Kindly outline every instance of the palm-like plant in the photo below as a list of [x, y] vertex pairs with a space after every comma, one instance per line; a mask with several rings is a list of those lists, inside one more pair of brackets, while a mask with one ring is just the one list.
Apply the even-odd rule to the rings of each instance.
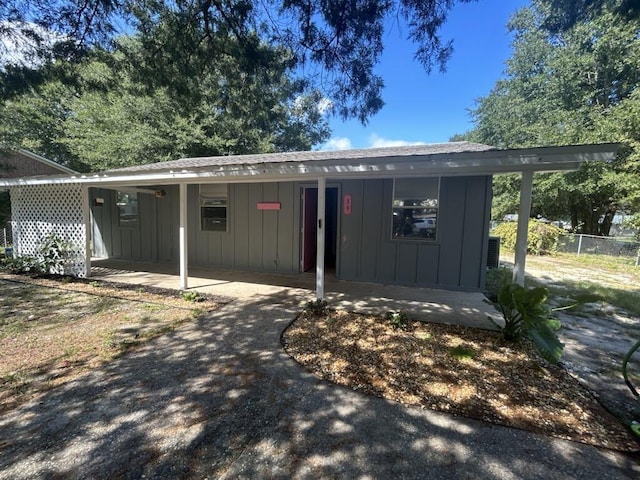
[[563, 346], [555, 332], [560, 328], [560, 323], [553, 315], [553, 311], [547, 303], [548, 295], [546, 288], [540, 287], [527, 289], [520, 285], [513, 283], [505, 283], [498, 292], [497, 299], [490, 302], [503, 316], [505, 324], [501, 331], [504, 338], [511, 341], [519, 341], [524, 338], [528, 338], [532, 340], [535, 347], [542, 357], [553, 363], [557, 363], [562, 354]]

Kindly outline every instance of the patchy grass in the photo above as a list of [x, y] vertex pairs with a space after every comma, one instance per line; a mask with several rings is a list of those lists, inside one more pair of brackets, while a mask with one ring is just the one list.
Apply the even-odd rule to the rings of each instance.
[[[635, 267], [628, 258], [586, 254], [579, 255], [562, 253], [551, 256], [527, 256], [526, 270], [529, 275], [525, 283], [530, 286], [543, 286], [548, 289], [551, 297], [573, 299], [583, 304], [601, 304], [604, 310], [598, 313], [605, 313], [613, 308], [622, 310], [634, 317], [640, 317], [640, 267]], [[513, 252], [503, 252], [502, 260], [508, 265], [513, 259]], [[574, 311], [581, 314], [589, 314], [589, 311], [579, 307]]]
[[635, 266], [636, 257], [604, 255], [600, 254], [583, 254], [579, 255], [575, 254], [558, 252], [552, 256], [555, 259], [578, 266], [588, 267], [609, 270], [607, 271], [634, 275], [638, 275], [640, 268]]
[[566, 280], [562, 282], [562, 285], [545, 285], [541, 282], [532, 281], [528, 282], [533, 285], [537, 284], [542, 285], [547, 287], [551, 297], [568, 297], [579, 302], [575, 311], [579, 314], [590, 314], [582, 307], [586, 304], [599, 304], [590, 309], [601, 315], [607, 315], [614, 312], [608, 305], [624, 311], [634, 317], [640, 317], [640, 288], [633, 290], [607, 287], [599, 284], [593, 281], [574, 281]]
[[21, 402], [34, 393], [73, 379], [82, 372], [112, 359], [150, 339], [166, 333], [208, 310], [216, 308], [217, 304], [202, 297], [196, 309], [194, 303], [179, 296], [164, 295], [139, 289], [134, 290], [105, 285], [98, 282], [62, 282], [58, 280], [30, 278], [3, 274], [0, 278], [0, 411]]
[[450, 355], [455, 358], [459, 360], [470, 359], [474, 357], [476, 353], [473, 348], [466, 347], [463, 345], [459, 345], [452, 347], [449, 351]]

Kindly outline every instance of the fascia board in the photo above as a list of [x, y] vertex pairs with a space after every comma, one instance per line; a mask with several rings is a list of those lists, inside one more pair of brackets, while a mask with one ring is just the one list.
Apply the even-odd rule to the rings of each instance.
[[311, 167], [300, 169], [287, 165], [280, 165], [275, 169], [259, 168], [243, 168], [231, 170], [190, 172], [106, 176], [45, 178], [7, 181], [0, 181], [0, 188], [34, 185], [83, 184], [93, 187], [126, 186], [124, 185], [136, 186], [189, 183], [226, 182], [230, 183], [315, 180], [320, 177], [329, 178], [346, 178], [353, 179], [384, 178], [410, 176], [476, 176], [518, 172], [527, 170], [542, 171], [575, 170], [584, 162], [568, 162], [561, 165], [532, 166], [523, 164], [516, 167], [512, 165], [496, 165], [491, 168], [479, 168], [474, 165], [453, 168], [445, 166], [428, 166], [412, 165], [400, 166], [396, 164], [386, 165], [356, 165], [340, 167]]
[[368, 178], [414, 176], [454, 176], [471, 175], [476, 176], [527, 171], [542, 172], [568, 170], [575, 170], [583, 163], [593, 161], [612, 161], [615, 157], [617, 145], [603, 145], [560, 147], [499, 151], [472, 152], [456, 154], [439, 154], [422, 157], [396, 157], [380, 159], [369, 159], [359, 162], [355, 159], [327, 162], [297, 162], [203, 167], [199, 169], [163, 172], [119, 173], [28, 178], [0, 180], [0, 188], [25, 185], [66, 184], [78, 183], [96, 187], [105, 186], [146, 185], [221, 182], [237, 183], [243, 182], [301, 181], [320, 178]]

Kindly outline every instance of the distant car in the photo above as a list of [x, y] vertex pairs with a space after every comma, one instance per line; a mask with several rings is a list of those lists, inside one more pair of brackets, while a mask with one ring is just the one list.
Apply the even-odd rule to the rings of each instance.
[[414, 234], [418, 234], [422, 236], [429, 237], [435, 237], [436, 225], [436, 218], [422, 218], [414, 220], [413, 224], [413, 228]]

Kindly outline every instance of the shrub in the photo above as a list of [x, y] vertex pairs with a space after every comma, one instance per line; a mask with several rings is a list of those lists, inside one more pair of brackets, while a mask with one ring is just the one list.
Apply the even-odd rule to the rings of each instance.
[[[539, 255], [551, 253], [556, 251], [559, 237], [566, 232], [559, 227], [534, 219], [530, 219], [528, 225], [528, 233], [527, 252], [531, 254]], [[508, 250], [515, 250], [517, 231], [517, 222], [504, 222], [493, 229], [490, 234], [501, 237], [501, 244]]]
[[38, 249], [38, 260], [40, 264], [41, 273], [63, 275], [65, 272], [65, 266], [70, 256], [71, 244], [63, 240], [55, 234], [51, 233], [43, 239]]
[[69, 259], [71, 252], [71, 244], [63, 240], [55, 234], [51, 233], [44, 238], [38, 247], [36, 255], [23, 255], [16, 257], [3, 259], [3, 268], [12, 273], [18, 274], [23, 273], [49, 274], [64, 275], [65, 271], [65, 267]]
[[547, 290], [542, 287], [527, 289], [521, 285], [505, 282], [498, 294], [497, 300], [489, 302], [502, 314], [505, 324], [501, 331], [503, 338], [509, 341], [520, 341], [525, 337], [530, 339], [541, 356], [552, 363], [557, 363], [562, 354], [563, 344], [559, 341], [556, 332], [560, 327], [560, 322], [553, 317], [553, 312], [547, 301]]
[[36, 258], [32, 256], [25, 255], [20, 257], [12, 257], [4, 258], [2, 262], [2, 269], [14, 274], [33, 273], [41, 273], [39, 264]]

